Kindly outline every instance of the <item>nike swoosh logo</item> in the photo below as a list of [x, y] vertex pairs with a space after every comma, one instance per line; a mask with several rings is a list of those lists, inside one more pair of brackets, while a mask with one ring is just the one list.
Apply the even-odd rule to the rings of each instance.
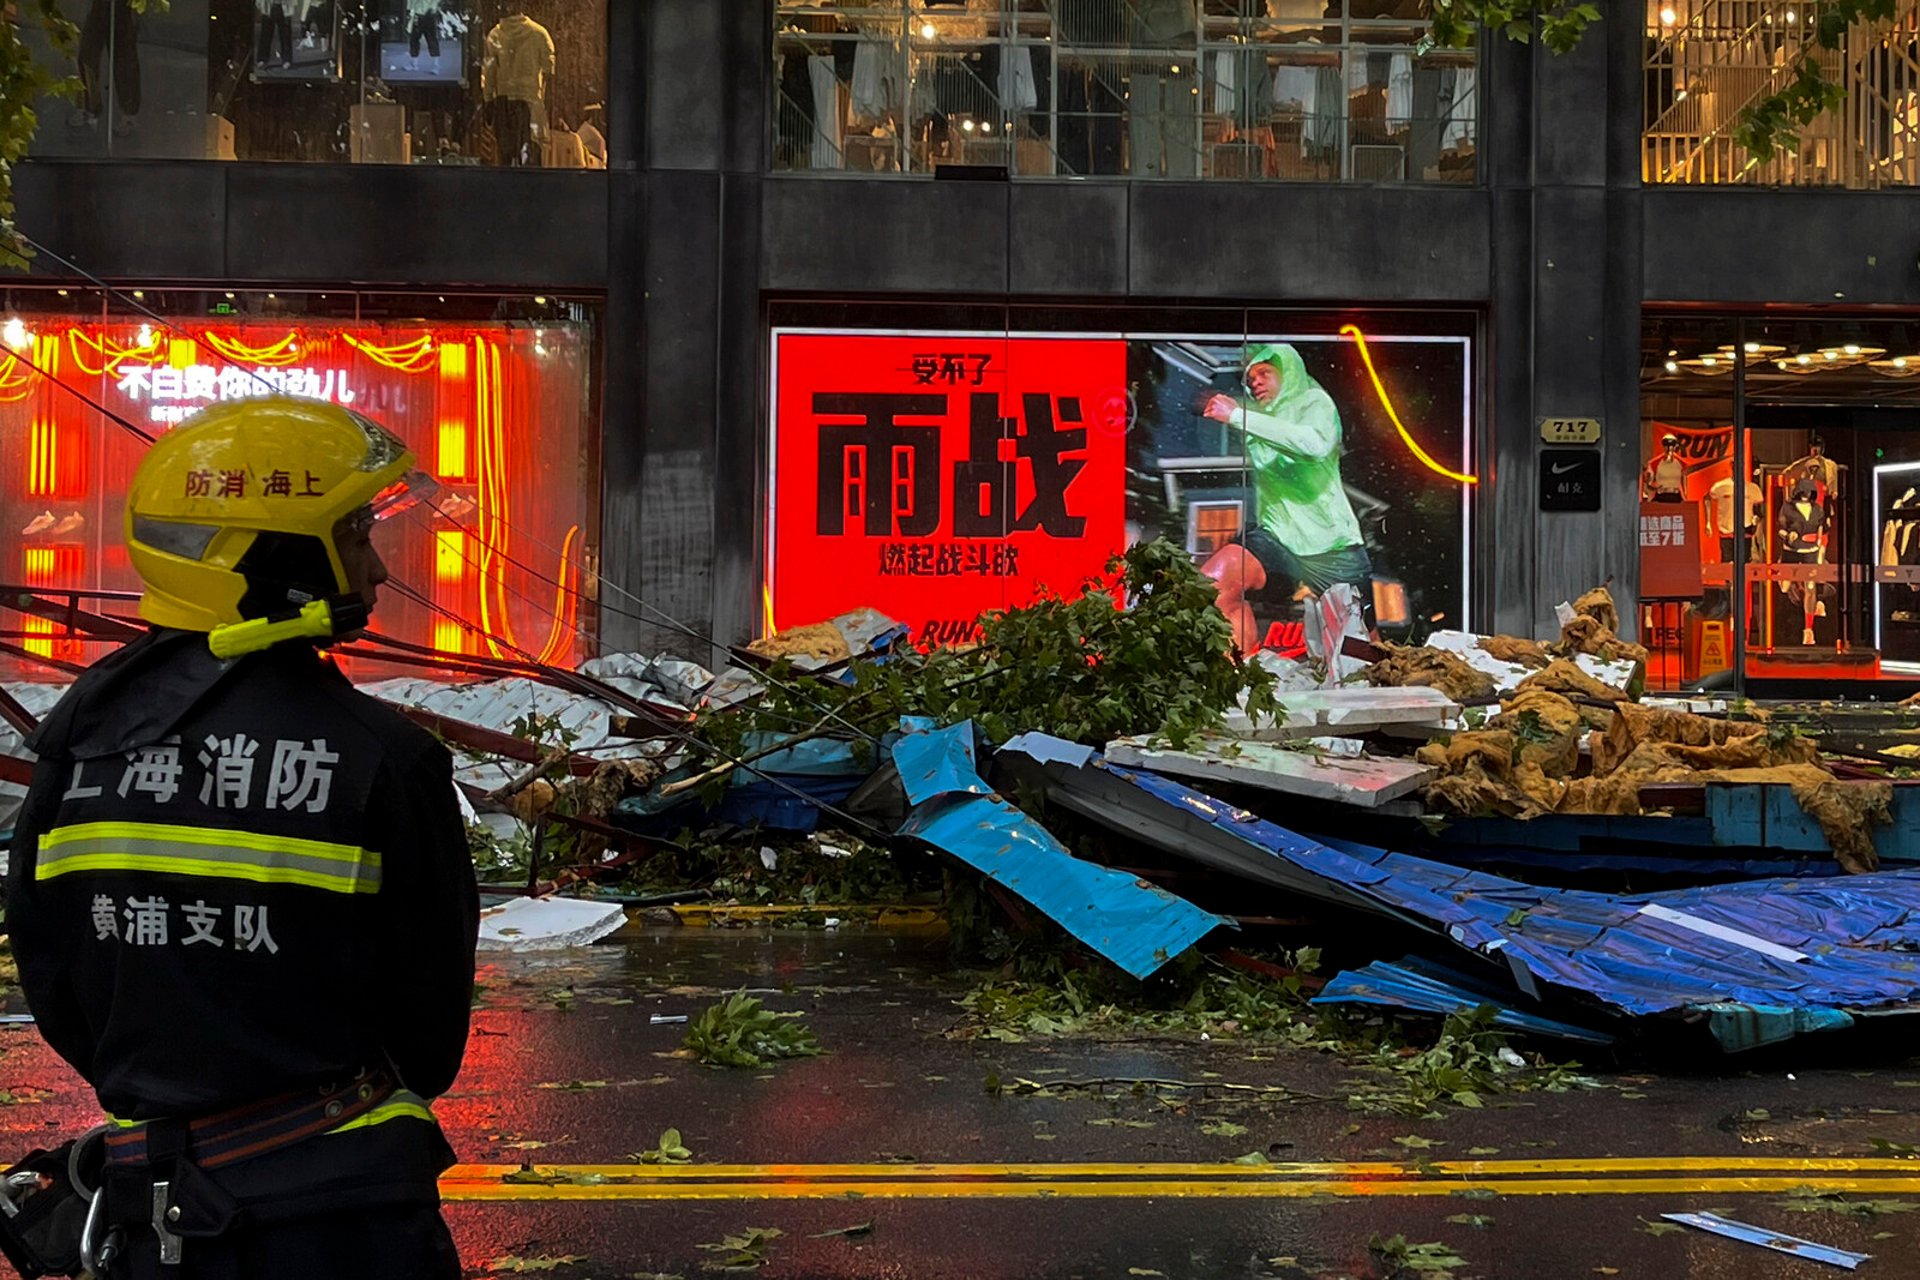
[[1575, 469], [1583, 465], [1578, 463], [1571, 464], [1552, 464], [1550, 468], [1551, 473], [1555, 475], [1559, 475]]

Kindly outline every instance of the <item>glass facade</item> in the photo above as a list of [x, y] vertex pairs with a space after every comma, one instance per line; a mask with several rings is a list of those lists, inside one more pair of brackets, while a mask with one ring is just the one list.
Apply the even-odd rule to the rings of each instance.
[[1664, 687], [1733, 682], [1737, 673], [1760, 691], [1780, 682], [1833, 693], [1837, 681], [1868, 692], [1871, 681], [1920, 679], [1920, 326], [1878, 319], [1784, 318], [1654, 317], [1647, 321], [1643, 372], [1641, 553], [1642, 609], [1653, 657], [1649, 682]]
[[1376, 314], [1212, 309], [1098, 311], [971, 307], [839, 308], [782, 304], [770, 335], [773, 409], [766, 459], [765, 627], [782, 630], [868, 605], [907, 623], [920, 643], [966, 643], [982, 610], [1024, 605], [1045, 589], [1071, 595], [1104, 576], [1109, 559], [1139, 541], [1168, 538], [1222, 585], [1222, 602], [1242, 651], [1303, 655], [1317, 600], [1348, 601], [1379, 633], [1398, 639], [1469, 625], [1473, 507], [1479, 496], [1473, 317], [1441, 312]]
[[[452, 654], [516, 656], [515, 649], [561, 663], [591, 655], [592, 610], [582, 608], [598, 539], [594, 321], [585, 305], [548, 299], [400, 297], [387, 295], [142, 291], [116, 303], [80, 291], [14, 290], [0, 333], [0, 578], [39, 591], [133, 592], [140, 589], [121, 540], [125, 491], [146, 445], [129, 426], [155, 436], [208, 405], [278, 394], [327, 401], [362, 412], [401, 435], [443, 487], [439, 497], [379, 526], [378, 543], [395, 581], [383, 594], [374, 627], [385, 635]], [[85, 664], [107, 650], [54, 620], [28, 617], [8, 669], [31, 679], [49, 672], [32, 658]], [[236, 475], [209, 484], [266, 484], [270, 477]], [[131, 611], [124, 600], [103, 611]]]
[[52, 97], [35, 104], [42, 122], [32, 154], [48, 156], [604, 168], [606, 155], [607, 0], [172, 0], [164, 12], [136, 14], [126, 0], [54, 0], [80, 32], [73, 55], [34, 49], [55, 66], [67, 61], [84, 89], [78, 101]]
[[[1817, 49], [1815, 41], [1822, 6], [1802, 0], [1647, 0], [1645, 15], [1643, 178], [1648, 183], [1787, 185], [1829, 185], [1863, 189], [1920, 183], [1920, 9], [1909, 2], [1893, 6], [1891, 22], [1853, 24], [1836, 50]], [[1736, 140], [1742, 110], [1789, 84], [1802, 57], [1810, 52], [1826, 76], [1846, 89], [1843, 102], [1800, 128], [1799, 143], [1760, 163]]]
[[1425, 32], [1422, 0], [886, 0], [830, 4], [778, 2], [774, 12], [775, 97], [772, 158], [776, 170], [928, 175], [943, 165], [986, 165], [1023, 177], [1211, 178], [1381, 182], [1473, 182], [1478, 131], [1476, 65], [1472, 52], [1419, 50]]

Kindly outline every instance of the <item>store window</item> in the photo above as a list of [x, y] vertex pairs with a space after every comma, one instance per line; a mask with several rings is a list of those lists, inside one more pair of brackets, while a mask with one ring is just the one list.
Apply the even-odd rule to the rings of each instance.
[[[140, 589], [121, 541], [124, 494], [145, 447], [134, 429], [157, 436], [205, 406], [278, 394], [329, 402], [361, 412], [400, 434], [443, 487], [434, 500], [380, 526], [378, 545], [394, 578], [375, 615], [381, 634], [448, 654], [572, 661], [591, 654], [590, 570], [597, 542], [592, 315], [584, 305], [552, 299], [407, 298], [340, 293], [299, 295], [138, 291], [112, 301], [51, 290], [15, 291], [0, 336], [0, 580], [44, 591], [131, 592]], [[35, 679], [64, 664], [91, 662], [109, 649], [49, 618], [9, 616], [5, 670]], [[95, 599], [82, 605], [109, 613], [132, 613], [131, 602]], [[239, 476], [208, 483], [266, 484], [272, 476]]]
[[[1900, 5], [1889, 22], [1857, 22], [1843, 28], [1836, 49], [1817, 48], [1822, 6], [1800, 0], [1759, 0], [1733, 7], [1713, 0], [1648, 0], [1645, 8], [1643, 176], [1650, 183], [1843, 186], [1858, 189], [1920, 183], [1920, 9]], [[1794, 68], [1810, 55], [1844, 93], [1840, 105], [1796, 126], [1798, 138], [1763, 161], [1738, 140], [1743, 109], [1790, 82]]]
[[83, 87], [79, 99], [49, 98], [36, 104], [41, 123], [32, 154], [47, 156], [604, 168], [606, 160], [607, 0], [178, 0], [140, 15], [125, 0], [57, 0], [80, 34], [71, 54], [36, 47], [35, 55], [68, 66]]
[[1782, 318], [1653, 318], [1647, 322], [1643, 390], [1642, 604], [1653, 651], [1652, 682], [1670, 687], [1744, 684], [1753, 690], [1831, 695], [1837, 684], [1870, 695], [1876, 682], [1920, 680], [1920, 327], [1874, 319]]
[[774, 168], [819, 172], [929, 174], [942, 165], [992, 165], [1017, 176], [1473, 182], [1478, 122], [1475, 58], [1471, 52], [1426, 50], [1423, 0], [874, 0], [822, 7], [807, 0], [779, 0], [774, 12]]
[[1216, 580], [1240, 649], [1300, 657], [1316, 600], [1374, 633], [1399, 639], [1470, 625], [1470, 530], [1477, 485], [1471, 318], [1436, 313], [1382, 315], [1188, 310], [1126, 314], [1126, 329], [1113, 329], [1114, 312], [823, 308], [778, 307], [770, 340], [774, 387], [766, 520], [766, 627], [777, 631], [870, 605], [908, 624], [921, 644], [969, 641], [982, 610], [1024, 605], [1044, 589], [1072, 595], [1103, 576], [1109, 558], [1139, 541], [1165, 537]]

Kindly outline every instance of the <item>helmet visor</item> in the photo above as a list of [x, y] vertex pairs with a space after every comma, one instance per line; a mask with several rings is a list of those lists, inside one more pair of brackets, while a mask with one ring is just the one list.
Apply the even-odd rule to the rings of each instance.
[[373, 520], [384, 521], [401, 514], [423, 501], [430, 501], [440, 488], [438, 481], [425, 471], [416, 470], [407, 473], [376, 495], [368, 506]]

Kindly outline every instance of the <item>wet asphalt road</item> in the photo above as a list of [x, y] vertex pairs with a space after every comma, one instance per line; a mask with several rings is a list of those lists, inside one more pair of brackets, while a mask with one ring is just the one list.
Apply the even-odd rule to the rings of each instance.
[[[539, 1199], [568, 1189], [501, 1185], [497, 1172], [474, 1176], [508, 1199], [451, 1203], [447, 1210], [472, 1276], [508, 1273], [516, 1260], [577, 1259], [543, 1273], [571, 1279], [700, 1274], [720, 1256], [699, 1247], [754, 1227], [779, 1229], [758, 1273], [768, 1277], [1383, 1277], [1392, 1273], [1367, 1251], [1375, 1234], [1448, 1244], [1466, 1263], [1449, 1274], [1488, 1277], [1814, 1277], [1838, 1270], [1687, 1230], [1655, 1235], [1646, 1225], [1663, 1212], [1704, 1209], [1874, 1255], [1861, 1275], [1920, 1276], [1920, 1169], [1861, 1174], [1763, 1172], [1777, 1182], [1756, 1193], [1726, 1183], [1728, 1159], [1876, 1157], [1875, 1141], [1920, 1147], [1920, 1073], [1887, 1060], [1821, 1068], [1774, 1061], [1754, 1073], [1606, 1076], [1604, 1090], [1494, 1097], [1483, 1111], [1449, 1109], [1443, 1121], [1357, 1115], [1345, 1106], [1355, 1068], [1328, 1055], [1221, 1041], [1002, 1043], [948, 1038], [962, 984], [948, 970], [943, 942], [896, 933], [640, 929], [588, 950], [487, 964], [465, 1073], [437, 1109], [462, 1160], [474, 1164], [624, 1165], [676, 1126], [698, 1165], [854, 1165], [911, 1193], [794, 1198], [768, 1193], [832, 1171], [747, 1176], [704, 1199], [631, 1199], [632, 1187], [585, 1189], [622, 1198], [593, 1202]], [[1215, 1197], [1189, 1193], [1084, 1194], [1093, 1172], [1061, 1178], [1055, 1195], [994, 1195], [991, 1176], [889, 1175], [915, 1162], [960, 1165], [1224, 1162], [1255, 1150], [1283, 1162], [1428, 1162], [1429, 1195], [1385, 1194], [1379, 1180], [1345, 1176], [1330, 1194]], [[778, 1009], [804, 1009], [829, 1054], [760, 1072], [718, 1072], [674, 1055], [684, 1027], [649, 1024], [651, 1014], [690, 1014], [743, 985]], [[91, 1122], [90, 1097], [25, 1027], [0, 1027], [0, 1085], [18, 1100], [0, 1111], [11, 1146], [23, 1148]], [[1210, 1087], [1162, 1094], [992, 1096], [984, 1086], [990, 1074], [1005, 1080], [1173, 1079]], [[1514, 1191], [1462, 1193], [1474, 1180], [1446, 1165], [1468, 1160], [1572, 1162], [1501, 1183]], [[1855, 1192], [1813, 1212], [1790, 1186], [1855, 1176], [1893, 1179], [1890, 1189]], [[1527, 1176], [1554, 1179], [1566, 1194], [1521, 1194]], [[1230, 1084], [1285, 1087], [1293, 1096], [1225, 1089]], [[1639, 1157], [1641, 1173], [1590, 1162]], [[1629, 1177], [1661, 1180], [1658, 1193], [1637, 1193]], [[865, 1235], [820, 1235], [871, 1223]]]

